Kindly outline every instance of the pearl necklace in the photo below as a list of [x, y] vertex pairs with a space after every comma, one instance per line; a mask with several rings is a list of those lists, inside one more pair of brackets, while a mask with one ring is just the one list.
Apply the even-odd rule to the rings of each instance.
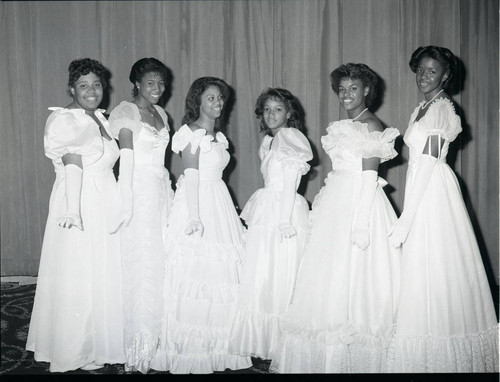
[[421, 107], [422, 110], [426, 108], [440, 93], [444, 91], [444, 89], [441, 89], [439, 92]]
[[361, 116], [364, 112], [368, 110], [368, 108], [366, 108], [361, 112], [360, 112], [357, 116], [352, 119], [353, 122]]

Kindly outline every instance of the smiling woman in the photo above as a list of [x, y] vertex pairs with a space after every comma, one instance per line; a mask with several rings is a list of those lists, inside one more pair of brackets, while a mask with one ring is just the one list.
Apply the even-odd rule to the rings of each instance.
[[97, 60], [81, 59], [72, 62], [69, 68], [68, 92], [74, 99], [66, 108], [54, 108], [46, 123], [44, 142], [46, 156], [52, 160], [56, 176], [51, 196], [38, 276], [38, 281], [26, 349], [34, 352], [35, 361], [50, 362], [50, 372], [62, 372], [79, 368], [90, 370], [101, 368], [106, 363], [124, 363], [123, 343], [120, 244], [118, 238], [109, 234], [118, 194], [112, 168], [118, 157], [118, 145], [111, 139], [107, 121], [98, 107], [102, 100], [106, 69]]
[[122, 246], [121, 250], [124, 282], [124, 336], [127, 361], [125, 369], [147, 373], [158, 346], [162, 308], [162, 298], [167, 220], [173, 195], [171, 187], [169, 173], [164, 166], [165, 151], [169, 141], [169, 129], [167, 113], [157, 104], [164, 92], [167, 75], [167, 67], [156, 58], [142, 58], [132, 66], [129, 79], [133, 86], [133, 102], [123, 101], [110, 114], [110, 124], [114, 137], [119, 139], [120, 151], [119, 185], [122, 203], [122, 211], [115, 230], [120, 232]]

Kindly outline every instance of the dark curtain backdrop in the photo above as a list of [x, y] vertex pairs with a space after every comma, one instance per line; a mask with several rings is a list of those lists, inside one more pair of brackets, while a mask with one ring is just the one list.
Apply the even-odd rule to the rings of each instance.
[[[151, 56], [162, 60], [172, 72], [172, 81], [164, 106], [172, 120], [172, 127], [178, 130], [183, 113], [185, 95], [192, 81], [200, 76], [217, 76], [227, 80], [234, 92], [226, 133], [232, 144], [233, 160], [226, 176], [236, 204], [243, 207], [251, 194], [262, 185], [257, 151], [261, 137], [253, 111], [256, 98], [265, 87], [286, 87], [296, 95], [304, 109], [308, 136], [317, 154], [312, 170], [300, 189], [311, 203], [330, 169], [329, 159], [319, 144], [328, 122], [346, 117], [330, 87], [329, 74], [338, 65], [349, 62], [365, 62], [381, 76], [385, 88], [377, 114], [386, 125], [396, 127], [404, 134], [410, 114], [421, 99], [408, 64], [411, 53], [421, 45], [440, 45], [450, 48], [462, 60], [461, 81], [454, 97], [462, 109], [464, 132], [454, 146], [450, 161], [459, 179], [491, 279], [498, 284], [499, 212], [499, 147], [498, 0], [307, 0], [241, 1], [9, 1], [0, 3], [0, 81], [3, 90], [0, 94], [0, 228], [2, 275], [36, 275], [51, 189], [55, 177], [52, 166], [43, 151], [43, 132], [49, 106], [65, 106], [71, 101], [66, 94], [67, 68], [72, 59], [86, 57], [99, 59], [112, 73], [110, 94], [105, 106], [110, 111], [122, 100], [130, 100], [132, 86], [128, 81], [129, 68], [138, 59]], [[402, 206], [408, 152], [399, 139], [397, 148], [401, 155], [382, 170], [390, 185], [386, 191], [399, 214]], [[174, 179], [180, 175], [181, 165], [178, 156], [174, 155], [166, 161]]]

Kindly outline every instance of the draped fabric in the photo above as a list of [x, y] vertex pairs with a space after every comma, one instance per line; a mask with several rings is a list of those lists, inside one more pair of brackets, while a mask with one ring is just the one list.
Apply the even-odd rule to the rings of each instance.
[[[252, 193], [262, 184], [257, 153], [261, 136], [254, 110], [256, 98], [267, 87], [285, 87], [297, 96], [304, 110], [307, 133], [316, 155], [311, 171], [299, 189], [311, 203], [330, 168], [328, 157], [321, 149], [320, 138], [329, 122], [346, 116], [330, 86], [329, 73], [343, 62], [364, 62], [382, 77], [385, 90], [376, 111], [383, 123], [405, 132], [410, 114], [421, 98], [408, 64], [411, 54], [417, 47], [430, 44], [448, 47], [462, 60], [461, 90], [452, 95], [461, 107], [465, 132], [457, 145], [451, 164], [458, 176], [483, 254], [483, 259], [493, 281], [498, 284], [499, 190], [498, 129], [498, 0], [241, 0], [237, 1], [9, 1], [0, 3], [0, 82], [4, 91], [0, 94], [0, 240], [2, 275], [36, 275], [51, 189], [54, 179], [53, 167], [43, 153], [43, 131], [49, 106], [65, 106], [71, 102], [66, 93], [69, 62], [76, 58], [91, 57], [99, 60], [112, 72], [110, 93], [103, 106], [110, 111], [123, 100], [130, 100], [132, 87], [127, 77], [133, 63], [143, 57], [156, 57], [165, 63], [172, 72], [171, 84], [166, 93], [164, 106], [175, 130], [179, 129], [187, 91], [194, 78], [210, 75], [224, 78], [234, 91], [225, 133], [231, 143], [232, 161], [225, 175], [236, 204], [242, 208]], [[408, 153], [400, 140], [396, 147], [401, 155], [383, 168], [383, 175], [392, 187], [386, 191], [398, 213], [402, 208]], [[166, 163], [175, 179], [182, 171], [180, 158], [173, 154]]]

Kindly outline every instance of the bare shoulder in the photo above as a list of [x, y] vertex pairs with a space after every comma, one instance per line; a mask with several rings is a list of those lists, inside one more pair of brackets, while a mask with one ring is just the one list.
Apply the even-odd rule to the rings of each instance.
[[367, 124], [367, 125], [369, 132], [379, 131], [380, 132], [384, 131], [384, 127], [380, 121], [374, 114], [370, 113], [370, 114], [363, 122]]

